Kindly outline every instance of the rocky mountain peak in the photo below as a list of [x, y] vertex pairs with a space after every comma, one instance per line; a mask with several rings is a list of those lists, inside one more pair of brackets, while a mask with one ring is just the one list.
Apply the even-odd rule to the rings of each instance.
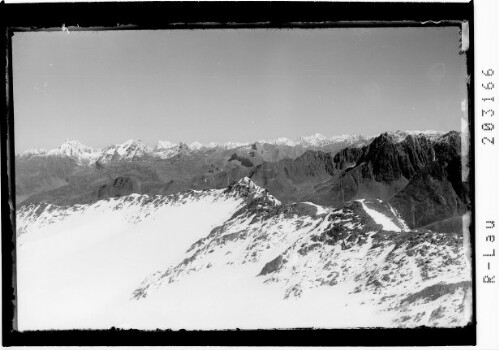
[[66, 139], [64, 143], [60, 146], [60, 149], [87, 149], [90, 148], [86, 146], [77, 140]]
[[226, 192], [236, 194], [245, 198], [250, 201], [256, 200], [260, 202], [258, 204], [279, 205], [282, 203], [273, 196], [265, 189], [257, 185], [248, 177], [244, 177], [227, 187]]
[[445, 143], [450, 145], [451, 146], [458, 147], [458, 145], [460, 149], [461, 139], [461, 133], [457, 131], [451, 131], [449, 132], [441, 135], [436, 139], [436, 143], [439, 144]]
[[264, 191], [264, 190], [253, 182], [249, 177], [245, 176], [230, 186], [228, 187], [232, 190], [238, 191], [241, 190], [255, 192], [260, 192]]
[[123, 148], [135, 147], [142, 148], [149, 148], [148, 146], [144, 144], [140, 138], [136, 139], [130, 139], [125, 142], [119, 146]]
[[190, 149], [189, 145], [186, 144], [182, 142], [179, 142], [178, 146], [179, 150], [190, 150]]
[[[80, 166], [84, 162], [89, 162], [95, 160], [98, 156], [100, 150], [91, 148], [83, 144], [76, 140], [67, 139], [59, 148], [46, 152], [47, 155], [52, 156], [59, 156], [68, 157], [75, 160]], [[40, 152], [36, 154], [41, 155]]]
[[152, 150], [149, 146], [145, 145], [140, 139], [131, 139], [121, 144], [116, 144], [108, 147], [104, 149], [101, 155], [97, 160], [101, 163], [106, 163], [110, 161], [116, 161], [125, 160], [129, 161], [143, 156], [151, 152]]
[[81, 155], [83, 153], [89, 153], [93, 151], [93, 149], [89, 147], [84, 145], [78, 141], [76, 140], [71, 140], [67, 139], [60, 147], [59, 150], [64, 154], [71, 156]]

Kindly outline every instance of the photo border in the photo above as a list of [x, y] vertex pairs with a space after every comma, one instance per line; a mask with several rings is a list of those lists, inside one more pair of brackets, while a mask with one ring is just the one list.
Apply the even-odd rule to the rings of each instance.
[[[70, 3], [0, 4], [1, 43], [4, 54], [2, 58], [5, 79], [4, 112], [0, 125], [1, 135], [2, 270], [2, 338], [4, 346], [61, 345], [145, 345], [188, 345], [305, 346], [405, 346], [476, 345], [475, 191], [474, 98], [473, 3], [403, 3], [289, 2], [111, 2], [107, 3]], [[35, 331], [20, 332], [16, 330], [17, 321], [16, 317], [15, 192], [14, 106], [13, 102], [12, 51], [11, 40], [13, 33], [23, 31], [96, 30], [179, 29], [251, 28], [267, 28], [271, 29], [347, 27], [417, 27], [459, 25], [460, 21], [469, 21], [469, 48], [466, 52], [468, 81], [469, 153], [470, 175], [469, 179], [471, 204], [470, 243], [472, 247], [473, 305], [472, 321], [467, 327], [453, 328], [439, 328], [421, 327], [412, 329], [402, 328], [322, 329], [227, 330], [207, 331], [172, 331], [168, 330], [146, 331], [112, 329], [107, 330]]]

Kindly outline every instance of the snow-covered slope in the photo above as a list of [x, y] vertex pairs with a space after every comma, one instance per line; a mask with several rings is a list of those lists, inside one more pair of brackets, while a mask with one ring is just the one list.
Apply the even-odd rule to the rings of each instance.
[[[225, 305], [230, 310], [230, 318], [239, 328], [270, 327], [364, 327], [368, 326], [395, 327], [435, 326], [446, 327], [465, 325], [471, 320], [471, 284], [470, 267], [464, 255], [462, 236], [406, 230], [405, 224], [390, 206], [380, 201], [353, 202], [342, 209], [332, 209], [306, 203], [298, 203], [283, 206], [261, 199], [239, 210], [232, 218], [190, 247], [185, 258], [176, 265], [157, 272], [145, 280], [132, 296], [137, 302], [148, 306], [173, 297], [196, 281], [204, 294], [218, 300], [217, 284], [211, 281], [206, 284], [200, 281], [215, 279], [223, 286]], [[244, 317], [256, 307], [260, 310], [273, 310], [265, 315], [265, 321]], [[231, 285], [236, 282], [245, 284], [250, 293], [241, 291]], [[223, 317], [214, 321], [220, 327], [227, 327], [230, 322]], [[310, 310], [317, 310], [317, 303], [323, 306], [322, 313], [310, 314]], [[283, 319], [291, 307], [294, 318]], [[199, 328], [210, 328], [210, 324], [199, 321]], [[242, 281], [241, 272], [252, 282]], [[196, 299], [210, 300], [196, 294]], [[252, 298], [249, 308], [244, 302]], [[337, 316], [346, 314], [356, 315], [351, 317]]]
[[42, 204], [25, 206], [19, 209], [17, 215], [18, 236], [17, 244], [19, 315], [19, 325], [21, 329], [27, 329], [108, 327], [119, 324], [119, 320], [110, 320], [109, 309], [119, 309], [128, 303], [132, 292], [144, 277], [157, 269], [180, 260], [186, 249], [195, 241], [201, 238], [214, 227], [224, 222], [241, 206], [245, 198], [237, 193], [223, 190], [189, 191], [177, 195], [161, 196], [133, 195], [99, 202], [89, 205], [76, 205], [68, 208]]
[[132, 195], [91, 204], [66, 207], [42, 204], [25, 206], [18, 210], [18, 269], [19, 325], [21, 329], [130, 327], [135, 328], [211, 329], [215, 328], [368, 327], [454, 326], [466, 324], [470, 319], [471, 295], [470, 268], [464, 254], [462, 235], [407, 230], [405, 223], [390, 205], [377, 200], [354, 201], [338, 209], [307, 203], [282, 203], [246, 177], [225, 189], [185, 192], [167, 196]]

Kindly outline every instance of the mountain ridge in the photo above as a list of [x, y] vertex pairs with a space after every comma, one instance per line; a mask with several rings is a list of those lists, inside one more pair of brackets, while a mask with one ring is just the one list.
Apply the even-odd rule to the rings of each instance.
[[[283, 203], [246, 176], [221, 189], [189, 190], [165, 196], [132, 194], [83, 205], [59, 206], [48, 204], [29, 204], [17, 210], [21, 329], [67, 329], [97, 327], [115, 327], [147, 329], [180, 329], [318, 327], [453, 327], [466, 325], [471, 319], [471, 269], [465, 253], [464, 232], [450, 234], [408, 228], [396, 208], [380, 200], [354, 200], [339, 209], [303, 202]], [[294, 327], [288, 323], [290, 309], [293, 313]], [[350, 312], [359, 317], [336, 317]], [[79, 309], [71, 302], [88, 306]]]
[[[38, 156], [16, 158], [16, 192], [18, 203], [41, 202], [45, 201], [55, 204], [84, 204], [111, 197], [126, 195], [134, 192], [145, 194], [171, 194], [187, 189], [199, 190], [224, 188], [234, 181], [247, 177], [269, 191], [280, 201], [307, 201], [316, 204], [338, 206], [347, 201], [363, 198], [390, 201], [399, 209], [407, 222], [414, 227], [425, 226], [432, 222], [462, 215], [469, 209], [469, 186], [462, 177], [461, 134], [455, 131], [444, 133], [429, 131], [424, 133], [395, 131], [383, 133], [366, 142], [343, 143], [346, 137], [339, 137], [342, 141], [337, 144], [324, 145], [322, 135], [312, 135], [316, 146], [310, 148], [286, 145], [288, 139], [280, 141], [281, 145], [255, 143], [233, 149], [216, 148], [192, 150], [187, 144], [160, 142], [153, 148], [145, 145], [139, 140], [130, 140], [123, 144], [106, 148], [94, 164], [82, 162], [80, 154], [90, 154], [87, 147], [75, 142], [70, 143], [59, 152], [62, 156]], [[415, 195], [420, 191], [430, 191], [425, 198]], [[425, 213], [428, 204], [432, 212]], [[151, 156], [149, 152], [156, 152], [156, 156]], [[419, 220], [412, 220], [415, 214]], [[73, 160], [72, 155], [80, 157]]]
[[[136, 156], [151, 152], [154, 156], [155, 150], [164, 150], [176, 147], [182, 147], [193, 151], [220, 147], [226, 149], [233, 149], [245, 146], [249, 146], [254, 143], [278, 145], [283, 145], [293, 147], [297, 146], [308, 147], [322, 147], [337, 142], [342, 142], [353, 143], [359, 141], [369, 141], [377, 136], [371, 136], [367, 137], [362, 135], [343, 135], [327, 137], [319, 133], [308, 136], [303, 136], [293, 139], [282, 137], [272, 140], [260, 140], [252, 142], [234, 142], [218, 143], [212, 142], [205, 144], [195, 141], [189, 144], [184, 143], [181, 141], [174, 143], [167, 141], [158, 141], [155, 147], [148, 146], [139, 139], [130, 139], [121, 144], [115, 144], [107, 146], [102, 149], [87, 146], [76, 140], [68, 139], [58, 148], [50, 150], [40, 149], [29, 149], [21, 153], [15, 155], [19, 157], [40, 156], [46, 155], [48, 156], [65, 155], [71, 157], [82, 157], [82, 153], [90, 153], [83, 159], [93, 161], [108, 161], [116, 151], [125, 160], [132, 160]], [[446, 133], [432, 130], [420, 131], [402, 131], [398, 130], [390, 133], [399, 137], [404, 137], [408, 135], [421, 134], [429, 135], [435, 137]], [[132, 155], [125, 153], [130, 147], [137, 148], [137, 152]], [[102, 153], [96, 157], [97, 153]]]

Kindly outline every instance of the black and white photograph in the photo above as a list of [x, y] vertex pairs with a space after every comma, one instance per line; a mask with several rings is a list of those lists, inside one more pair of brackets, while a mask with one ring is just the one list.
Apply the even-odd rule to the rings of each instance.
[[474, 321], [473, 248], [470, 232], [473, 207], [470, 158], [469, 25], [467, 21], [419, 25], [374, 25], [356, 23], [339, 26], [271, 28], [213, 28], [78, 30], [64, 25], [58, 30], [15, 31], [11, 39], [15, 164], [15, 204], [16, 318], [18, 331], [102, 330], [113, 329], [151, 331], [163, 330], [188, 331], [306, 329], [373, 329], [463, 328]]

